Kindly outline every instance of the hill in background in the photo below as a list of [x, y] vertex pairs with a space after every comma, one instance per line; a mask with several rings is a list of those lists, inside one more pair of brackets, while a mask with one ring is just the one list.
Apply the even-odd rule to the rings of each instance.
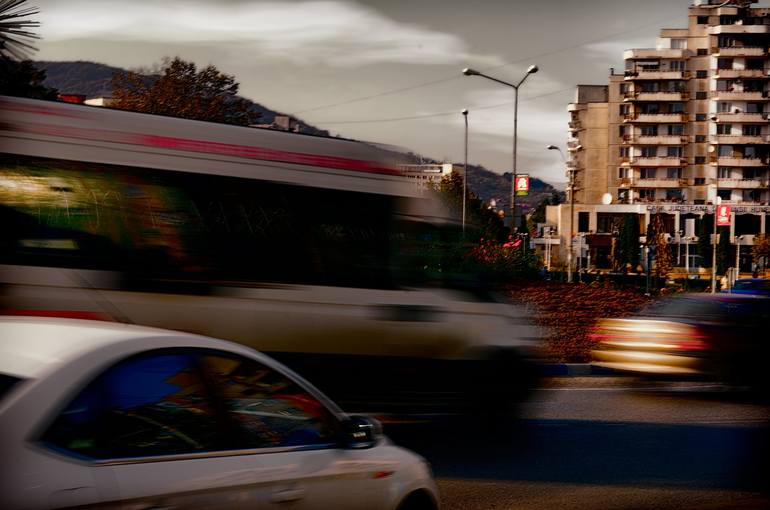
[[[90, 98], [97, 97], [109, 97], [113, 94], [109, 83], [113, 75], [123, 69], [93, 62], [83, 61], [67, 61], [61, 62], [39, 61], [34, 64], [46, 73], [45, 86], [52, 87], [64, 94], [83, 94]], [[486, 203], [495, 200], [497, 209], [509, 211], [512, 173], [498, 174], [478, 165], [469, 165], [468, 174], [468, 188]], [[546, 199], [563, 201], [563, 194], [550, 184], [536, 178], [530, 178], [530, 195], [516, 199], [526, 213]], [[252, 110], [260, 114], [259, 120], [260, 124], [271, 124], [277, 115], [285, 115], [247, 99], [251, 104]], [[321, 136], [330, 136], [328, 131], [319, 129], [298, 119], [300, 128], [303, 133]], [[408, 154], [407, 157], [415, 163], [441, 163], [415, 154]], [[153, 79], [150, 74], [147, 79]]]

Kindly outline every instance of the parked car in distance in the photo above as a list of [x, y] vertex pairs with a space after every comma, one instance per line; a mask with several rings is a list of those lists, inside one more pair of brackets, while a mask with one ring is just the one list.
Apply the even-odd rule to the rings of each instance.
[[634, 374], [671, 378], [692, 377], [709, 379], [733, 385], [763, 388], [768, 385], [768, 375], [764, 365], [768, 360], [767, 324], [770, 319], [770, 298], [751, 294], [687, 294], [661, 299], [631, 318], [600, 320], [592, 334], [596, 345], [592, 355], [597, 365]]
[[770, 296], [770, 280], [759, 278], [748, 278], [744, 279], [736, 279], [732, 286], [721, 291], [722, 293], [741, 294], [746, 294]]
[[293, 509], [434, 509], [438, 507], [437, 493], [428, 464], [420, 457], [389, 442], [374, 419], [347, 415], [302, 378], [271, 359], [247, 347], [203, 336], [108, 322], [48, 318], [0, 317], [0, 477], [0, 506], [4, 509], [34, 509], [89, 506], [104, 508], [267, 508], [272, 503], [286, 503]]

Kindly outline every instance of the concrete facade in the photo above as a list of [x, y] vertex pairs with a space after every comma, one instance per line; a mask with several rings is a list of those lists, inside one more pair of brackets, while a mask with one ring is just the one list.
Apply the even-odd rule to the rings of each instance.
[[[685, 233], [686, 219], [700, 221], [704, 214], [711, 213], [717, 200], [732, 207], [730, 237], [736, 258], [739, 244], [742, 248], [739, 264], [742, 271], [751, 271], [750, 250], [754, 234], [765, 234], [770, 205], [770, 8], [755, 8], [749, 0], [698, 0], [689, 8], [687, 28], [662, 28], [655, 47], [625, 50], [623, 71], [610, 70], [608, 85], [578, 85], [574, 102], [569, 105], [569, 169], [575, 176], [574, 233], [572, 242], [578, 261], [605, 270], [607, 246], [611, 246], [611, 237], [621, 214], [632, 213], [640, 215], [641, 235], [654, 212], [663, 212], [677, 262], [682, 263], [682, 246], [689, 252], [698, 239]], [[558, 230], [559, 248], [550, 250], [551, 260], [563, 264], [569, 239], [569, 203], [548, 208], [546, 224]], [[549, 244], [544, 238], [535, 244]]]

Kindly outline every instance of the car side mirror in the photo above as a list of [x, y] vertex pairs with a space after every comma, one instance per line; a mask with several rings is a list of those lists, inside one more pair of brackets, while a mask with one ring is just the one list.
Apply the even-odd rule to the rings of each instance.
[[342, 422], [343, 430], [343, 440], [346, 447], [353, 449], [364, 449], [374, 447], [382, 436], [382, 426], [378, 420], [367, 416], [357, 415], [350, 415]]

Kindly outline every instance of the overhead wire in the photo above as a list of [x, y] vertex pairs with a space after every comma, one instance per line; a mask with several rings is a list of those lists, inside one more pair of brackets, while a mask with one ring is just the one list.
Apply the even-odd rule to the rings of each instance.
[[[428, 114], [378, 119], [344, 120], [340, 121], [321, 121], [325, 125], [361, 124], [372, 123], [378, 123], [393, 122], [413, 120], [420, 120], [445, 116], [450, 116], [457, 115], [457, 111], [439, 112]], [[561, 93], [574, 90], [574, 86], [567, 88], [521, 99], [521, 102], [526, 102]], [[513, 105], [513, 100], [508, 102], [490, 105], [474, 107], [474, 111], [492, 109]]]
[[[392, 89], [364, 96], [361, 96], [338, 102], [321, 105], [297, 111], [292, 114], [296, 116], [306, 113], [350, 104], [426, 87], [454, 80], [463, 76], [458, 74], [453, 75], [409, 86]], [[667, 21], [669, 17], [634, 28], [630, 30], [625, 30], [609, 34], [574, 45], [569, 46], [514, 60], [495, 66], [485, 68], [481, 71], [488, 71], [493, 70], [523, 62], [546, 57], [563, 52], [626, 34], [636, 32]]]

